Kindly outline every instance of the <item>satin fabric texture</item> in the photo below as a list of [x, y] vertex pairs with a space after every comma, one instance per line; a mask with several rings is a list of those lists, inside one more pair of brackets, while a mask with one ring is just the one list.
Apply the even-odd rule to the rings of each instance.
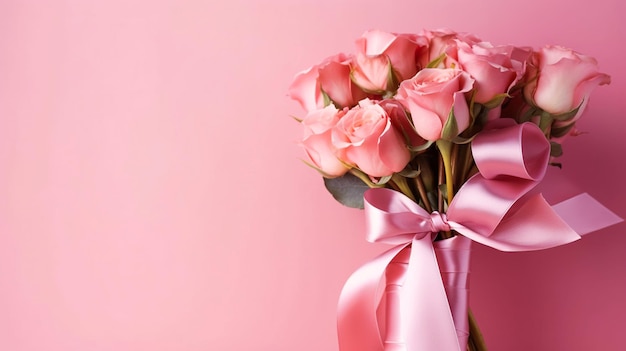
[[[445, 213], [429, 213], [403, 194], [389, 189], [369, 189], [364, 196], [368, 241], [396, 245], [354, 272], [344, 285], [338, 304], [338, 337], [340, 351], [465, 351], [469, 332], [467, 282], [470, 246], [472, 241], [503, 251], [524, 251], [544, 249], [566, 244], [579, 239], [581, 235], [616, 223], [622, 220], [585, 193], [552, 208], [539, 193], [532, 191], [544, 177], [550, 155], [550, 145], [539, 128], [531, 123], [517, 124], [505, 122], [494, 124], [476, 136], [472, 143], [472, 153], [479, 171], [460, 188]], [[381, 299], [385, 290], [383, 284], [391, 282], [392, 297], [387, 296], [385, 302], [388, 314], [379, 319]], [[454, 238], [432, 242], [439, 231], [453, 231], [458, 234]], [[403, 269], [392, 268], [403, 263]]]

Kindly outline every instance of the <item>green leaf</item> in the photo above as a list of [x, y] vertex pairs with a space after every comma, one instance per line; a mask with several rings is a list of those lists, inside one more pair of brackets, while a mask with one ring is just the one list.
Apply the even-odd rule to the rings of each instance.
[[480, 103], [475, 103], [474, 98], [474, 93], [470, 102], [469, 109], [471, 118], [474, 120], [481, 114], [483, 109], [483, 105], [479, 104]]
[[551, 137], [557, 138], [562, 137], [568, 134], [571, 130], [574, 127], [575, 123], [570, 124], [563, 127], [557, 128], [552, 127], [551, 132]]
[[324, 178], [324, 183], [326, 188], [337, 201], [347, 207], [363, 209], [364, 207], [363, 196], [364, 192], [370, 188], [360, 179], [354, 175], [348, 173], [343, 176], [335, 178]]
[[487, 102], [483, 104], [486, 108], [491, 109], [495, 108], [502, 104], [502, 103], [505, 99], [510, 97], [510, 95], [506, 93], [501, 93], [503, 94], [498, 94], [493, 97], [492, 99]]
[[521, 115], [518, 122], [521, 123], [528, 122], [533, 118], [531, 117], [537, 116], [539, 112], [536, 108], [532, 107], [530, 107]]
[[573, 110], [562, 114], [556, 115], [552, 115], [553, 119], [559, 121], [566, 121], [570, 120], [576, 116], [582, 105], [582, 101], [581, 103], [578, 107]]
[[442, 54], [430, 62], [426, 67], [427, 68], [436, 68], [442, 63], [446, 56], [445, 52], [444, 54], [443, 52]]
[[416, 152], [420, 152], [425, 150], [429, 148], [434, 142], [435, 141], [427, 141], [423, 144], [418, 146], [410, 146], [408, 147], [410, 151]]
[[442, 139], [447, 140], [451, 140], [456, 137], [459, 133], [458, 129], [458, 125], [454, 114], [454, 109], [452, 108], [449, 115], [447, 120], [442, 130]]
[[392, 178], [392, 175], [388, 175], [388, 176], [381, 177], [375, 184], [378, 186], [380, 186], [384, 185], [389, 182]]
[[543, 131], [546, 136], [550, 135], [552, 123], [554, 122], [554, 119], [552, 115], [544, 111], [544, 112], [541, 113], [539, 123], [539, 128]]
[[551, 141], [550, 144], [550, 156], [555, 157], [560, 157], [563, 153], [562, 147], [561, 144]]
[[408, 167], [397, 173], [399, 175], [406, 178], [414, 178], [418, 177], [421, 173], [421, 170], [410, 169]]
[[396, 77], [395, 73], [391, 64], [391, 61], [388, 56], [388, 68], [387, 87], [386, 98], [390, 98], [394, 96], [399, 84], [398, 80]]
[[469, 137], [463, 137], [459, 135], [459, 136], [454, 137], [451, 141], [455, 144], [459, 144], [464, 145], [462, 144], [467, 144], [473, 141], [477, 134], [475, 134]]
[[321, 91], [323, 98], [324, 103], [324, 107], [326, 107], [333, 103], [328, 94], [322, 89]]

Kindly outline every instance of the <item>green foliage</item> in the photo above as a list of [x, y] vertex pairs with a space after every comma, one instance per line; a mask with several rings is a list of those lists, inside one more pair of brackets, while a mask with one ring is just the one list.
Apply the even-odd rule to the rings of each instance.
[[409, 146], [409, 150], [413, 152], [420, 152], [428, 149], [434, 142], [435, 141], [427, 141], [423, 144], [418, 146]]
[[557, 127], [552, 127], [551, 132], [551, 137], [556, 138], [562, 137], [566, 135], [571, 131], [575, 124], [574, 122], [563, 127], [555, 128]]
[[370, 188], [369, 186], [356, 176], [350, 173], [348, 173], [340, 177], [334, 178], [324, 178], [324, 183], [326, 188], [337, 201], [348, 207], [362, 209], [364, 208], [364, 203], [363, 198], [364, 192]]
[[447, 54], [443, 53], [442, 54], [430, 62], [426, 67], [427, 68], [437, 68], [443, 61], [446, 57], [446, 55]]
[[501, 105], [506, 98], [510, 98], [510, 95], [506, 93], [501, 93], [503, 94], [498, 94], [494, 96], [491, 100], [483, 104], [486, 108], [491, 109], [495, 108]]
[[562, 147], [561, 144], [551, 141], [550, 144], [550, 156], [554, 157], [558, 157], [562, 155], [563, 153]]
[[322, 89], [321, 90], [321, 91], [323, 98], [324, 107], [326, 107], [332, 104], [333, 103], [328, 94]]
[[451, 109], [449, 116], [442, 130], [442, 134], [441, 138], [445, 140], [451, 140], [455, 138], [459, 133], [458, 126], [454, 112], [454, 109]]
[[574, 118], [578, 113], [582, 105], [582, 101], [581, 103], [577, 108], [573, 110], [562, 114], [556, 115], [552, 115], [553, 119], [559, 121], [568, 121]]

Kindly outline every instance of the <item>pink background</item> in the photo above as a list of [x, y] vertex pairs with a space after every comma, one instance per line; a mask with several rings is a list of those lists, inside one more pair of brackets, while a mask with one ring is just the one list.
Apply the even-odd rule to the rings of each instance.
[[[563, 174], [569, 182], [553, 182], [554, 169], [545, 185], [547, 198], [557, 201], [584, 189], [624, 218], [626, 214], [624, 122], [626, 79], [621, 49], [626, 40], [625, 8], [621, 0], [597, 0], [577, 3], [567, 0], [487, 1], [392, 1], [382, 7], [380, 1], [190, 1], [164, 0], [64, 1], [0, 1], [0, 351], [243, 350], [336, 350], [335, 309], [340, 288], [352, 270], [386, 248], [364, 242], [362, 212], [341, 207], [325, 192], [320, 177], [299, 161], [302, 152], [295, 144], [302, 130], [288, 115], [302, 115], [302, 110], [284, 94], [295, 73], [338, 51], [352, 51], [354, 39], [371, 27], [403, 33], [443, 27], [472, 32], [496, 44], [533, 45], [562, 44], [598, 58], [603, 71], [612, 74], [613, 84], [598, 89], [580, 126], [589, 133], [566, 143]], [[565, 247], [534, 253], [508, 254], [477, 246], [474, 254], [471, 302], [491, 350], [623, 350], [626, 342], [626, 226], [624, 222]]]

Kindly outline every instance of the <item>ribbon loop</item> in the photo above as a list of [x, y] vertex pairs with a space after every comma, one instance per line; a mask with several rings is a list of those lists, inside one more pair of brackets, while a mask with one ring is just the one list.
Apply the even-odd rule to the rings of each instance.
[[482, 177], [486, 179], [496, 179], [508, 176], [523, 179], [537, 181], [541, 180], [545, 174], [550, 156], [550, 144], [542, 132], [535, 124], [527, 123], [518, 125], [505, 119], [490, 123], [487, 129], [476, 135], [471, 147], [474, 159]]
[[[557, 239], [552, 241], [540, 236], [530, 243], [525, 234], [518, 231], [505, 233], [499, 229], [501, 224], [514, 220], [513, 226], [509, 222], [509, 228], [518, 225], [527, 227], [528, 218], [514, 215], [520, 211], [542, 219], [533, 226], [542, 233], [541, 227], [562, 222], [542, 197], [537, 201], [529, 201], [529, 194], [542, 180], [548, 166], [550, 146], [542, 131], [533, 123], [513, 124], [502, 121], [492, 124], [485, 130], [477, 135], [471, 145], [472, 151], [479, 173], [470, 178], [458, 191], [448, 209], [447, 214], [450, 221], [456, 222], [458, 231], [474, 240], [495, 248], [519, 251], [547, 248], [576, 240], [581, 237], [566, 226], [560, 226], [559, 231], [550, 236]], [[531, 202], [538, 207], [527, 208]]]

